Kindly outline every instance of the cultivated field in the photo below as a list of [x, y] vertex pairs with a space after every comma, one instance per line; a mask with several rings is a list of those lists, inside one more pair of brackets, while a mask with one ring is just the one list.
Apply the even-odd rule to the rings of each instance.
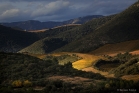
[[105, 59], [101, 56], [98, 56], [87, 54], [76, 53], [76, 55], [83, 58], [83, 59], [77, 61], [73, 63], [73, 67], [80, 70], [85, 68], [88, 67], [92, 66], [94, 62], [95, 62], [100, 59]]

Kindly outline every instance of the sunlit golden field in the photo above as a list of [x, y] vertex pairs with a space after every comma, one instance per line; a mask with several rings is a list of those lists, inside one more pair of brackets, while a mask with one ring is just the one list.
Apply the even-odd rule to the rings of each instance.
[[105, 58], [101, 56], [97, 56], [88, 54], [83, 54], [77, 53], [78, 56], [84, 58], [82, 59], [77, 61], [72, 64], [74, 68], [81, 70], [81, 69], [92, 66], [94, 62], [95, 62], [100, 59], [104, 59]]

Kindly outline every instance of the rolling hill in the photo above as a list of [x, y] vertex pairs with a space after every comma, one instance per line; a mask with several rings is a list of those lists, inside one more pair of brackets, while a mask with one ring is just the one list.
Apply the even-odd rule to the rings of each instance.
[[46, 37], [50, 37], [60, 33], [67, 30], [67, 29], [71, 29], [79, 25], [74, 25], [74, 24], [72, 25], [68, 25], [59, 27], [55, 28], [57, 27], [48, 30], [40, 31], [35, 33], [24, 31], [9, 27], [7, 27], [0, 25], [0, 51], [9, 52], [16, 52], [30, 45], [38, 40], [42, 39]]
[[[96, 29], [96, 28], [105, 23], [109, 20], [110, 20], [116, 15], [113, 15], [111, 16], [99, 18], [94, 19], [82, 25], [68, 25], [61, 27], [56, 27], [48, 30], [48, 31], [41, 33], [36, 33], [41, 37], [47, 37], [42, 40], [40, 40], [25, 48], [20, 51], [21, 52], [25, 52], [38, 54], [47, 53], [53, 52], [53, 51], [66, 45], [75, 40], [79, 40], [78, 39], [83, 37]], [[62, 43], [62, 45], [60, 47], [56, 47], [58, 45], [55, 45], [60, 43]], [[51, 40], [56, 40], [52, 44]], [[55, 48], [53, 50], [52, 48], [55, 46]], [[44, 51], [39, 51], [39, 50], [43, 50]], [[63, 42], [67, 42], [65, 43], [63, 44]], [[46, 47], [41, 47], [44, 46]], [[51, 46], [50, 44], [51, 42]], [[56, 42], [57, 41], [59, 42]]]
[[[124, 11], [118, 14], [99, 18], [93, 19], [81, 25], [64, 25], [55, 27], [47, 30], [39, 31], [35, 33], [32, 32], [22, 31], [20, 29], [16, 28], [7, 27], [0, 25], [0, 89], [1, 93], [66, 93], [100, 93], [105, 92], [103, 93], [132, 92], [137, 93], [139, 84], [139, 55], [131, 55], [134, 54], [139, 54], [139, 2], [137, 2]], [[103, 56], [106, 55], [114, 53], [119, 53], [115, 56]], [[17, 52], [17, 51], [21, 53], [4, 53], [7, 52]], [[122, 52], [127, 52], [125, 53], [120, 53]]]
[[116, 15], [113, 15], [105, 17], [97, 18], [90, 21], [81, 25], [77, 26], [72, 25], [68, 26], [56, 27], [47, 31], [39, 33], [36, 33], [37, 37], [41, 38], [41, 39], [25, 48], [20, 51], [21, 52], [25, 52], [38, 54], [54, 52], [90, 52], [106, 44], [112, 44], [117, 43], [134, 40], [138, 40], [139, 38], [139, 31], [138, 33], [139, 28], [138, 23], [139, 25], [139, 13], [138, 15], [139, 9], [138, 4], [139, 2], [137, 2], [124, 11]]
[[139, 5], [138, 7], [139, 2], [137, 2], [124, 11], [118, 14], [111, 20], [100, 26], [94, 31], [85, 36], [82, 37], [77, 40], [76, 40], [61, 48], [55, 51], [65, 51], [82, 52], [89, 52], [94, 50], [106, 44], [113, 43], [123, 42], [126, 41], [135, 40], [139, 39]]
[[134, 51], [139, 50], [139, 40], [134, 40], [130, 41], [123, 42], [112, 44], [107, 44], [91, 52], [92, 54], [99, 55], [110, 55], [124, 52], [130, 52]]

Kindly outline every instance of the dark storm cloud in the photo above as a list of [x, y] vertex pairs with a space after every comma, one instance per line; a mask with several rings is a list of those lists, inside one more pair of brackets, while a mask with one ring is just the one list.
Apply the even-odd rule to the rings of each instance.
[[8, 22], [15, 21], [32, 20], [49, 21], [49, 20], [60, 21], [61, 21], [73, 18], [89, 15], [108, 15], [118, 13], [122, 11], [132, 4], [138, 0], [0, 0], [0, 22]]

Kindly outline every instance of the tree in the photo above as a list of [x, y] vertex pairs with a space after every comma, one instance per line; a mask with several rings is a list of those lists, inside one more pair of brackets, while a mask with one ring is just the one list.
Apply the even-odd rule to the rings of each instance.
[[22, 83], [21, 80], [15, 80], [14, 82], [13, 80], [12, 86], [15, 87], [22, 87]]
[[31, 87], [32, 86], [32, 82], [28, 81], [30, 80], [26, 80], [23, 82], [23, 86], [26, 87]]

